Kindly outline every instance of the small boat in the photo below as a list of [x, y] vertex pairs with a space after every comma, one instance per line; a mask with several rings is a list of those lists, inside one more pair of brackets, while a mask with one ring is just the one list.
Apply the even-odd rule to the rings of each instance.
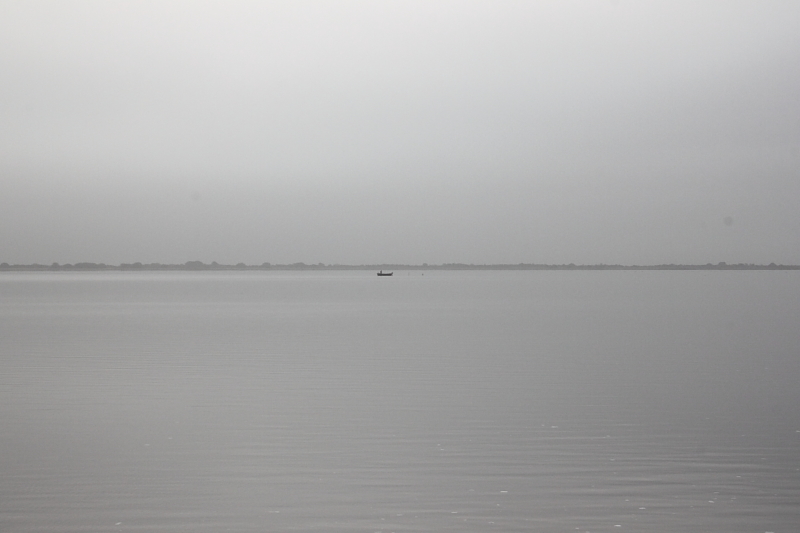
[[393, 274], [393, 272], [390, 272], [384, 273], [382, 270], [377, 273], [377, 276], [392, 276]]

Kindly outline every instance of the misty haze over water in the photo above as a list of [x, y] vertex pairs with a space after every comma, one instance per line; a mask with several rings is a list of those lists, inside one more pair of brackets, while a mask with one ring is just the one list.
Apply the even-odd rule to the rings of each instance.
[[383, 532], [794, 532], [800, 522], [800, 279], [800, 3], [678, 0], [437, 1], [0, 0], [0, 531]]
[[0, 261], [15, 264], [162, 262], [381, 264], [501, 263], [612, 264], [800, 263], [800, 68], [800, 6], [797, 2], [580, 0], [491, 2], [470, 0], [205, 2], [174, 0], [155, 1], [0, 1]]
[[0, 528], [4, 531], [483, 531], [790, 532], [800, 523], [800, 403], [797, 317], [800, 313], [800, 279], [795, 271], [663, 272], [398, 272], [390, 278], [357, 272], [85, 272], [5, 272], [0, 279]]

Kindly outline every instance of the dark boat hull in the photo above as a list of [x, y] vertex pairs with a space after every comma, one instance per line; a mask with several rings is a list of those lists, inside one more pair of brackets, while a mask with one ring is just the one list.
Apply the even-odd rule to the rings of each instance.
[[393, 272], [387, 273], [383, 273], [382, 271], [377, 273], [377, 276], [392, 276], [393, 274]]

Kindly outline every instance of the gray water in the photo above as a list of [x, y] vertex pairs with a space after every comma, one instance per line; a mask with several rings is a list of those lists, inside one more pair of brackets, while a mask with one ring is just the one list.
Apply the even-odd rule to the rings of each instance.
[[393, 278], [378, 278], [371, 272], [279, 273], [3, 273], [0, 277], [0, 532], [180, 531], [503, 532], [795, 532], [800, 518], [800, 272], [411, 272], [398, 271]]

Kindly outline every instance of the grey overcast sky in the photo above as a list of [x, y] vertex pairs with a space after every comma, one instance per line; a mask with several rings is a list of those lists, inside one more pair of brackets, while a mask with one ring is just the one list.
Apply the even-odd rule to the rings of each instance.
[[313, 263], [702, 263], [711, 262], [800, 263], [800, 1], [555, 1], [551, 2], [397, 1], [149, 2], [0, 0], [0, 263], [128, 262]]

